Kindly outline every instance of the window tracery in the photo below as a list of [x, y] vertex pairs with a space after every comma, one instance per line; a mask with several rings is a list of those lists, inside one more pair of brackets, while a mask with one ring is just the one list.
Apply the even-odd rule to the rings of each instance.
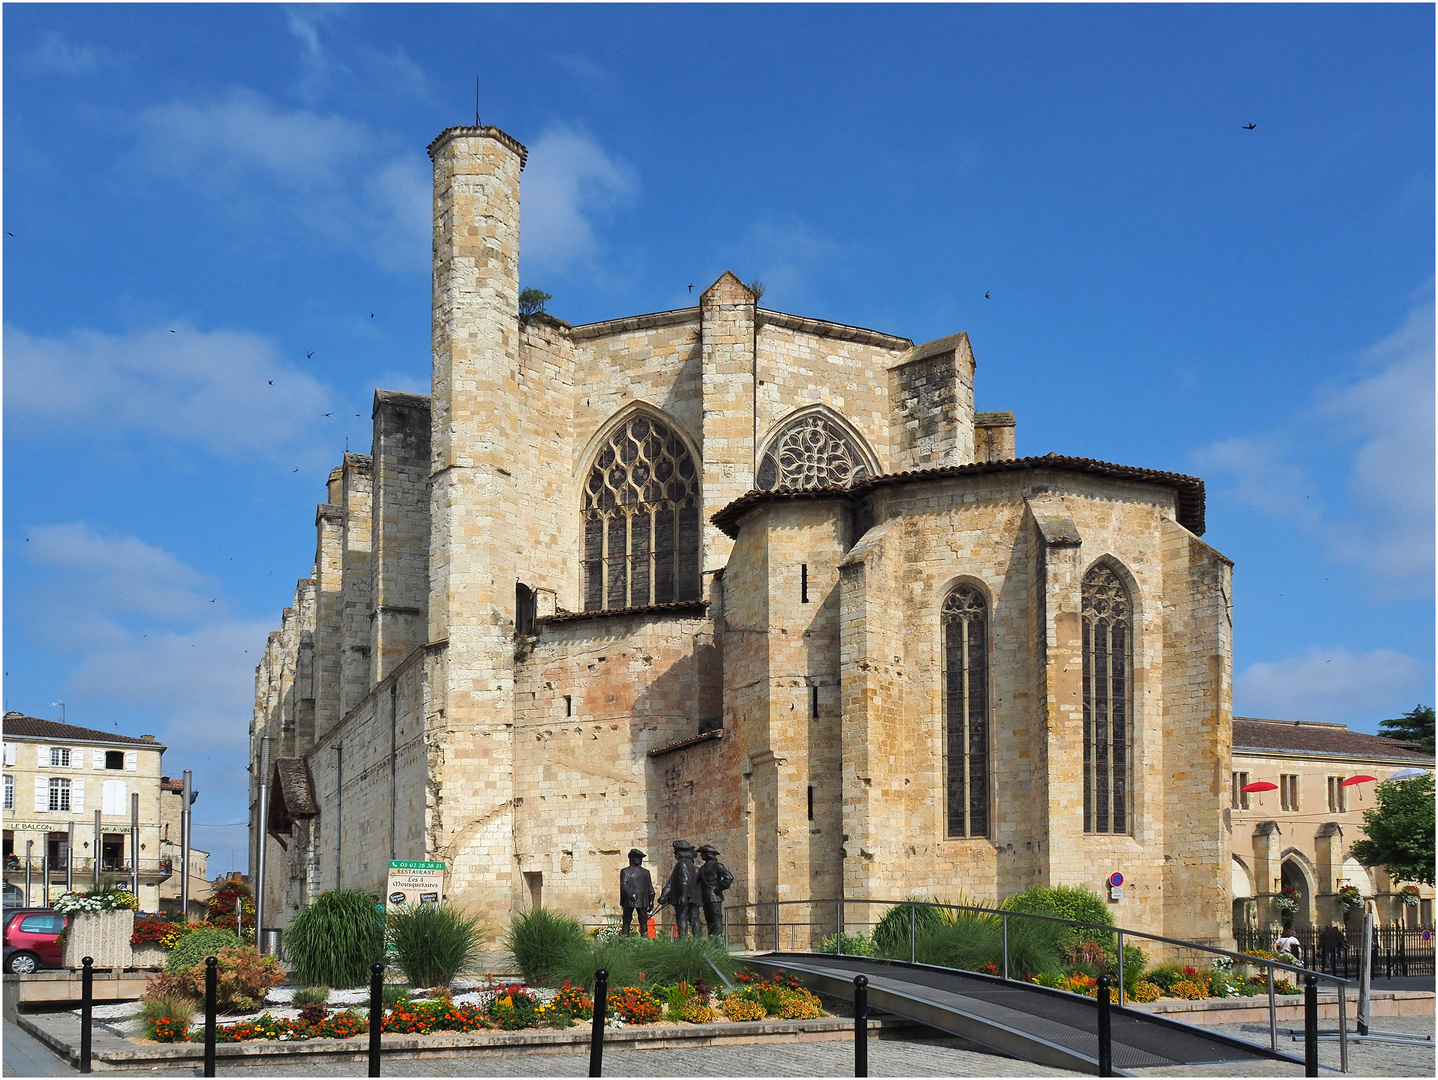
[[755, 484], [760, 491], [780, 488], [805, 489], [850, 485], [868, 478], [870, 471], [860, 450], [839, 424], [819, 413], [810, 413], [796, 419], [772, 440], [761, 458]]
[[617, 428], [600, 448], [585, 484], [583, 500], [583, 595], [585, 611], [619, 609], [693, 600], [700, 598], [700, 516], [698, 468], [684, 443], [671, 428], [648, 415], [636, 415]]
[[1084, 831], [1094, 833], [1125, 833], [1129, 827], [1127, 810], [1129, 757], [1131, 630], [1131, 604], [1128, 590], [1115, 571], [1100, 564], [1086, 572], [1082, 584]]
[[947, 836], [952, 837], [982, 837], [988, 834], [989, 800], [988, 765], [987, 604], [981, 591], [969, 585], [959, 585], [948, 594], [942, 608], [944, 639], [944, 697], [946, 740], [946, 792]]

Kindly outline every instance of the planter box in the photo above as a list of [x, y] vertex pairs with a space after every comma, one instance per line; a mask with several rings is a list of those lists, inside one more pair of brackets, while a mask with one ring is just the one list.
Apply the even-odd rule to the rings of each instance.
[[134, 912], [127, 910], [78, 913], [70, 917], [63, 957], [63, 966], [79, 970], [83, 957], [89, 956], [93, 958], [95, 968], [121, 969], [133, 966], [132, 946], [129, 941], [133, 933]]
[[164, 969], [169, 953], [157, 944], [150, 941], [137, 946], [132, 946], [132, 960], [128, 966], [140, 969]]

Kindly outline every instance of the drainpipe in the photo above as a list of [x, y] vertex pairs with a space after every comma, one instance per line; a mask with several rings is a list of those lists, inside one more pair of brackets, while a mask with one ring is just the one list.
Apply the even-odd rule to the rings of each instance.
[[66, 860], [66, 889], [67, 893], [73, 892], [73, 876], [75, 843], [75, 824], [73, 820], [68, 823], [67, 855]]
[[102, 810], [97, 808], [94, 812], [94, 840], [92, 854], [92, 863], [93, 885], [97, 890], [100, 884], [102, 839]]
[[342, 750], [342, 745], [336, 745], [331, 748], [336, 752], [336, 810], [335, 814], [336, 862], [336, 890], [341, 889], [342, 861], [342, 834], [343, 759]]
[[181, 907], [183, 920], [188, 924], [189, 906], [189, 882], [191, 835], [192, 770], [185, 770], [183, 774], [181, 819], [180, 824], [182, 853], [181, 860], [182, 879], [181, 884]]
[[397, 755], [397, 685], [392, 682], [390, 689], [391, 721], [391, 740], [390, 761], [391, 771], [390, 794], [390, 820], [389, 859], [393, 862], [396, 858], [397, 807], [397, 777], [396, 773]]
[[139, 896], [139, 795], [136, 791], [131, 796], [131, 890], [138, 904]]
[[265, 887], [268, 810], [269, 806], [270, 738], [265, 736], [261, 741], [259, 769], [259, 790], [258, 809], [259, 825], [257, 839], [257, 865], [255, 894], [257, 908], [255, 934], [255, 948], [263, 954], [261, 934], [265, 913]]

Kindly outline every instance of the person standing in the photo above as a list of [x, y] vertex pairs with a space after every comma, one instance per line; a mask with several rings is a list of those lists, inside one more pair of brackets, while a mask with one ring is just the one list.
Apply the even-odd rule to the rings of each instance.
[[701, 897], [709, 936], [719, 936], [722, 932], [722, 916], [724, 893], [733, 885], [734, 877], [718, 858], [719, 853], [712, 845], [706, 844], [697, 849], [704, 861], [698, 871]]

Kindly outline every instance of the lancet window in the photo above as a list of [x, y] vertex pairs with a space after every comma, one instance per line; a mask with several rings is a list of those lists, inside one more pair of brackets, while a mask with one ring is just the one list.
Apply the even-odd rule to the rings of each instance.
[[756, 479], [757, 489], [770, 490], [779, 488], [806, 489], [849, 485], [868, 478], [870, 471], [859, 448], [838, 423], [820, 413], [811, 412], [797, 418], [771, 440], [760, 461]]
[[947, 784], [946, 795], [947, 833], [949, 837], [986, 837], [989, 826], [989, 787], [988, 772], [989, 708], [987, 657], [988, 612], [984, 594], [970, 585], [959, 585], [947, 595], [942, 608], [944, 643], [944, 694]]
[[583, 500], [583, 610], [612, 610], [700, 599], [700, 507], [698, 470], [684, 442], [668, 426], [646, 415], [636, 415], [617, 428], [600, 449], [585, 484]]
[[1130, 752], [1132, 607], [1127, 587], [1111, 568], [1098, 564], [1085, 574], [1082, 584], [1084, 831], [1091, 833], [1124, 833], [1128, 831], [1129, 760]]

